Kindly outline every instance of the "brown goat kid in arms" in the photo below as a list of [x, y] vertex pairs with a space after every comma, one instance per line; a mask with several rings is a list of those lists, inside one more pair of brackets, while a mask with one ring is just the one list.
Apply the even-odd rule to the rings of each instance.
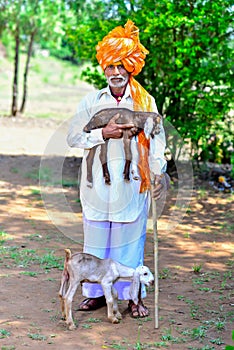
[[101, 259], [95, 256], [85, 253], [79, 253], [71, 254], [70, 249], [65, 249], [65, 253], [66, 253], [59, 294], [61, 302], [62, 314], [70, 330], [76, 329], [72, 316], [72, 302], [78, 286], [84, 282], [99, 283], [101, 284], [106, 299], [107, 307], [107, 316], [111, 323], [118, 323], [122, 317], [118, 309], [118, 296], [113, 284], [119, 279], [131, 279], [130, 296], [133, 301], [137, 306], [139, 299], [140, 288], [141, 282], [147, 286], [153, 284], [154, 278], [148, 267], [144, 266], [140, 266], [135, 269], [125, 266], [111, 259]]
[[[104, 109], [96, 113], [87, 124], [83, 129], [83, 131], [88, 133], [92, 130], [105, 127], [115, 115], [116, 116], [115, 121], [116, 124], [127, 124], [132, 123], [135, 130], [134, 136], [138, 134], [143, 129], [147, 138], [151, 135], [152, 139], [155, 135], [160, 133], [160, 125], [162, 118], [159, 114], [155, 112], [151, 112], [133, 111], [126, 108], [110, 108], [108, 109]], [[131, 142], [132, 134], [129, 138], [129, 133], [127, 129], [123, 131], [123, 137], [125, 156], [125, 165], [123, 173], [125, 181], [130, 181], [130, 167], [132, 160]], [[100, 160], [102, 165], [103, 171], [103, 175], [105, 179], [105, 183], [109, 185], [111, 184], [110, 176], [107, 164], [107, 149], [109, 140], [105, 140], [105, 144], [101, 144], [100, 156]], [[98, 146], [94, 146], [94, 147], [90, 149], [86, 159], [87, 165], [87, 186], [92, 188], [93, 182], [92, 170], [93, 160]], [[134, 179], [138, 179], [137, 175]]]

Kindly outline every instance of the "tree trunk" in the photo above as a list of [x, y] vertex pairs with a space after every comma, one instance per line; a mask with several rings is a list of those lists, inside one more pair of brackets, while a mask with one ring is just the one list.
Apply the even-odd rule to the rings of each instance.
[[14, 68], [13, 89], [12, 105], [11, 112], [12, 116], [16, 116], [18, 110], [17, 109], [18, 90], [18, 78], [19, 60], [19, 54], [20, 40], [19, 31], [19, 27], [18, 24], [16, 29], [15, 36], [15, 49]]
[[27, 80], [29, 68], [30, 59], [31, 57], [33, 44], [34, 38], [36, 31], [35, 29], [31, 34], [28, 49], [27, 54], [27, 58], [25, 66], [24, 76], [23, 87], [23, 92], [22, 103], [20, 109], [20, 113], [23, 113], [24, 111], [27, 95]]

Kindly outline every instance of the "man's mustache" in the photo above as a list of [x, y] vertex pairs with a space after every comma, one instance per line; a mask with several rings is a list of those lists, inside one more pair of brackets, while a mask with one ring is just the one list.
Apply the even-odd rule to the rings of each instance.
[[118, 76], [114, 75], [116, 76], [110, 76], [109, 78], [110, 80], [115, 79], [120, 79], [124, 80], [124, 77], [121, 75], [116, 75]]

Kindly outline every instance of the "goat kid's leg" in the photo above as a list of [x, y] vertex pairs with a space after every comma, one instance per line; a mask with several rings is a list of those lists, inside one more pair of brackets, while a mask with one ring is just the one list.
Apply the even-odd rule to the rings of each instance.
[[119, 318], [114, 313], [114, 299], [112, 293], [112, 286], [111, 284], [107, 284], [109, 285], [102, 286], [106, 300], [107, 306], [107, 314], [109, 321], [115, 324], [119, 323]]
[[128, 182], [130, 181], [130, 169], [131, 161], [126, 159], [125, 162], [124, 173], [123, 171], [124, 179], [127, 183]]
[[72, 304], [73, 298], [75, 294], [79, 284], [79, 281], [77, 283], [77, 281], [72, 283], [71, 282], [68, 290], [64, 298], [65, 311], [66, 317], [66, 323], [68, 326], [69, 330], [74, 330], [76, 327], [73, 321], [72, 314]]
[[60, 301], [62, 313], [62, 319], [64, 319], [66, 318], [65, 309], [64, 297], [66, 293], [67, 288], [69, 279], [69, 276], [66, 270], [64, 270], [62, 276], [61, 280], [61, 284], [59, 292]]
[[112, 288], [113, 304], [113, 314], [118, 318], [116, 319], [121, 320], [122, 318], [122, 316], [120, 312], [119, 313], [118, 304], [118, 295], [117, 291], [113, 286]]
[[107, 164], [107, 156], [108, 140], [107, 140], [104, 142], [106, 143], [101, 145], [100, 154], [100, 159], [102, 166], [103, 172], [103, 176], [105, 180], [105, 184], [110, 185], [111, 183], [109, 170]]
[[63, 296], [59, 295], [60, 299], [60, 302], [62, 314], [62, 318], [60, 319], [65, 320], [66, 319], [65, 304], [65, 302]]
[[91, 188], [93, 187], [93, 178], [92, 169], [94, 157], [96, 152], [97, 146], [94, 146], [94, 147], [90, 149], [88, 154], [86, 158], [87, 170], [87, 179], [86, 177], [87, 182], [87, 186]]
[[140, 180], [139, 169], [138, 171], [139, 155], [138, 146], [136, 141], [134, 140], [133, 139], [131, 143], [132, 161], [132, 169], [131, 167], [132, 178], [135, 180]]
[[128, 134], [127, 130], [123, 130], [123, 141], [124, 145], [125, 159], [125, 165], [123, 174], [124, 176], [124, 180], [128, 182], [130, 181], [130, 167], [132, 160], [131, 144], [131, 140], [128, 136]]

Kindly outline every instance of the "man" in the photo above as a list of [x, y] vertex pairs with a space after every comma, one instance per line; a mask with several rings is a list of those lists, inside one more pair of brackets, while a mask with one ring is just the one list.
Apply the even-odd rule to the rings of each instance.
[[[84, 160], [82, 164], [82, 172], [80, 192], [83, 214], [84, 238], [84, 252], [92, 254], [102, 258], [111, 258], [125, 265], [135, 268], [143, 263], [150, 186], [149, 169], [156, 175], [153, 193], [154, 198], [158, 199], [163, 188], [162, 182], [166, 183], [160, 175], [165, 172], [166, 162], [164, 158], [165, 142], [164, 129], [153, 138], [147, 139], [143, 131], [136, 135], [136, 131], [132, 124], [115, 124], [116, 116], [103, 128], [94, 130], [89, 133], [84, 133], [83, 128], [97, 111], [106, 108], [116, 108], [116, 115], [119, 107], [133, 110], [152, 111], [158, 111], [154, 100], [134, 78], [144, 66], [144, 60], [148, 52], [139, 41], [139, 31], [132, 21], [128, 20], [124, 27], [119, 26], [112, 30], [97, 46], [97, 59], [103, 70], [109, 86], [101, 90], [93, 92], [84, 98], [80, 103], [76, 114], [70, 126], [68, 137], [68, 144], [72, 147], [84, 148]], [[140, 180], [132, 179], [128, 183], [123, 178], [123, 173], [125, 158], [122, 138], [123, 134], [123, 129], [127, 129], [131, 140], [131, 147], [136, 147], [139, 151], [138, 167], [140, 171]], [[98, 146], [93, 163], [93, 187], [87, 186], [86, 179], [86, 159], [89, 149], [104, 143], [108, 138], [108, 166], [111, 178], [111, 184], [107, 185], [104, 181], [99, 156], [100, 146]], [[87, 297], [80, 305], [80, 310], [94, 310], [106, 304], [101, 287], [96, 284], [83, 283], [83, 295]], [[138, 305], [134, 305], [129, 296], [129, 282], [120, 281], [115, 284], [120, 299], [129, 300], [129, 309], [133, 317], [145, 317], [150, 313], [143, 303], [141, 299]], [[143, 288], [141, 298], [146, 296], [146, 292]]]

